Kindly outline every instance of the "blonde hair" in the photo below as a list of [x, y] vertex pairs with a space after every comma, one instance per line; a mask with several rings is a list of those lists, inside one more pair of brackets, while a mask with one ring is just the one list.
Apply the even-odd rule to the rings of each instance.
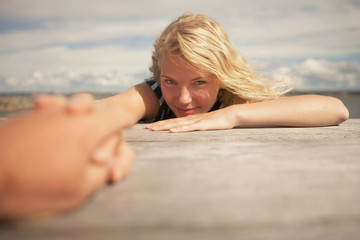
[[[227, 33], [221, 25], [216, 21], [204, 15], [198, 14], [184, 14], [172, 22], [159, 34], [154, 44], [154, 50], [152, 56], [152, 65], [149, 70], [153, 73], [153, 77], [159, 84], [160, 80], [160, 67], [159, 65], [161, 57], [165, 55], [174, 63], [181, 63], [190, 68], [209, 73], [215, 75], [220, 84], [219, 96], [225, 106], [241, 102], [245, 102], [260, 101], [275, 98], [289, 91], [277, 86], [270, 86], [266, 79], [255, 72], [247, 62], [230, 43]], [[280, 87], [284, 86], [281, 82]]]

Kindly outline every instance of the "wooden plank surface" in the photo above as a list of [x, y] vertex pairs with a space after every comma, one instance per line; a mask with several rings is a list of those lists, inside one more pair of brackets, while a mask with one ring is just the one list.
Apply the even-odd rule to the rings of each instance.
[[198, 240], [231, 239], [360, 239], [360, 119], [351, 119], [339, 126], [315, 128], [242, 128], [227, 130], [173, 134], [166, 132], [152, 132], [145, 130], [143, 125], [138, 124], [126, 132], [126, 137], [135, 150], [136, 158], [132, 173], [125, 182], [107, 187], [101, 191], [83, 207], [69, 214], [39, 221], [23, 224], [1, 226], [0, 239], [146, 239], [150, 240], [175, 239], [194, 239]]

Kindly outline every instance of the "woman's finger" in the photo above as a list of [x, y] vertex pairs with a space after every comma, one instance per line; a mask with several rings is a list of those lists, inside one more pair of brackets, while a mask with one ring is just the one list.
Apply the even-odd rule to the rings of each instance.
[[68, 99], [62, 95], [58, 95], [42, 94], [35, 96], [34, 101], [34, 108], [36, 111], [62, 108], [66, 110], [69, 114], [77, 114], [89, 112], [93, 111], [94, 102], [94, 98], [92, 94], [86, 93], [79, 93], [72, 96]]
[[109, 181], [110, 183], [114, 183], [124, 179], [129, 175], [134, 160], [135, 154], [133, 150], [127, 142], [123, 141], [122, 140], [120, 144], [118, 147], [118, 153], [115, 158], [114, 164], [110, 170], [109, 173]]
[[67, 108], [67, 111], [73, 114], [77, 114], [86, 112], [90, 112], [93, 110], [94, 104], [94, 98], [92, 94], [86, 93], [79, 93], [70, 97]]
[[191, 124], [196, 122], [200, 119], [203, 118], [199, 115], [192, 115], [194, 116], [189, 117], [191, 116], [180, 118], [178, 118], [161, 121], [146, 125], [145, 127], [150, 130], [155, 131], [159, 131], [168, 130], [174, 127], [180, 126], [182, 125]]
[[93, 153], [91, 157], [91, 162], [95, 164], [101, 165], [105, 165], [110, 166], [114, 164], [114, 159], [117, 151], [116, 148], [120, 137], [122, 139], [122, 135], [118, 136], [118, 134], [113, 134], [113, 135], [105, 139], [100, 145], [96, 146], [96, 148]]
[[34, 97], [33, 104], [34, 110], [38, 111], [43, 110], [47, 110], [57, 108], [55, 109], [64, 108], [67, 104], [67, 100], [65, 96], [61, 95], [40, 94], [39, 94]]
[[169, 128], [169, 131], [172, 133], [176, 133], [187, 132], [200, 130], [202, 129], [195, 124], [184, 124], [186, 125], [182, 125]]

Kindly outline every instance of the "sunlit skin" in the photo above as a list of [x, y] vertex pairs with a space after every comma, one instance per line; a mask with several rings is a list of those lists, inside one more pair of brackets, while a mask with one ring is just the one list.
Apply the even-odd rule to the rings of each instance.
[[176, 117], [182, 117], [190, 115], [208, 112], [216, 101], [219, 89], [219, 84], [215, 76], [204, 72], [200, 72], [193, 69], [190, 69], [185, 66], [171, 62], [169, 58], [164, 57], [160, 63], [161, 75], [160, 84], [164, 99], [169, 107], [174, 113]]

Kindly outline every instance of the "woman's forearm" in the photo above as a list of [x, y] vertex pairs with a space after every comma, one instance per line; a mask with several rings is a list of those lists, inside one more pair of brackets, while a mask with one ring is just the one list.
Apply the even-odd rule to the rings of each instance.
[[115, 125], [126, 126], [128, 127], [133, 125], [134, 124], [138, 121], [140, 117], [137, 116], [136, 111], [135, 113], [136, 107], [134, 106], [128, 106], [128, 104], [124, 101], [124, 97], [120, 95], [116, 95], [116, 96], [95, 101], [95, 106], [94, 111], [102, 115], [105, 115], [110, 117], [115, 120], [115, 122], [114, 120]]
[[236, 105], [230, 106], [236, 114], [235, 113], [236, 122], [235, 126], [321, 126], [336, 125], [348, 119], [349, 113], [347, 109], [339, 99], [331, 97], [316, 95], [301, 95], [299, 96], [283, 97], [273, 100], [266, 101], [247, 104]]

